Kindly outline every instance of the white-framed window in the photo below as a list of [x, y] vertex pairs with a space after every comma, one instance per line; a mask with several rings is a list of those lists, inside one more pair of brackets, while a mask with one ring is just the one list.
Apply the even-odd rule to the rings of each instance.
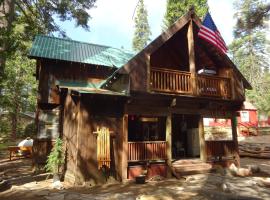
[[247, 111], [241, 111], [240, 115], [241, 117], [241, 121], [244, 122], [249, 122], [250, 121], [249, 118], [249, 112]]

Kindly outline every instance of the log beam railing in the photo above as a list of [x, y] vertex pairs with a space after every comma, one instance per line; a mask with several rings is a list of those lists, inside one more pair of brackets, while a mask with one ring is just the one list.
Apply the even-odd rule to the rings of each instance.
[[143, 141], [141, 142], [128, 142], [128, 161], [134, 162], [135, 161], [139, 161], [158, 160], [166, 160], [166, 141]]

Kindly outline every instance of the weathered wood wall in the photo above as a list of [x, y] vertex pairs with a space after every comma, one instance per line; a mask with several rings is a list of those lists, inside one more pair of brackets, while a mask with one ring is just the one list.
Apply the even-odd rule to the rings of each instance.
[[100, 99], [93, 98], [88, 96], [83, 95], [79, 97], [77, 105], [75, 104], [74, 97], [68, 96], [66, 101], [64, 127], [64, 138], [66, 138], [67, 144], [66, 148], [69, 159], [67, 163], [67, 175], [74, 173], [74, 180], [71, 180], [79, 185], [87, 181], [92, 181], [95, 183], [103, 183], [106, 181], [106, 177], [102, 171], [98, 170], [97, 151], [97, 135], [93, 133], [99, 128], [106, 127], [111, 131], [110, 144], [111, 164], [109, 173], [107, 174], [115, 177], [116, 179], [121, 180], [121, 164], [119, 151], [121, 151], [122, 147], [121, 139], [123, 130], [123, 115], [120, 107], [115, 106], [113, 102], [117, 104], [118, 100], [112, 101], [108, 100], [108, 97], [103, 97]]
[[76, 178], [77, 168], [76, 164], [77, 158], [77, 149], [78, 139], [77, 139], [79, 132], [78, 133], [79, 113], [79, 101], [78, 97], [71, 97], [69, 93], [66, 97], [64, 105], [64, 112], [63, 129], [63, 133], [64, 147], [66, 158], [66, 169], [65, 180], [72, 182], [77, 182]]
[[111, 75], [117, 68], [101, 66], [84, 64], [68, 62], [60, 61], [44, 60], [38, 61], [37, 70], [38, 74], [36, 75], [39, 79], [38, 94], [38, 102], [43, 103], [49, 103], [60, 104], [60, 98], [59, 94], [60, 94], [55, 82], [57, 80], [63, 80], [78, 81], [86, 83], [88, 82], [97, 83], [105, 79]]

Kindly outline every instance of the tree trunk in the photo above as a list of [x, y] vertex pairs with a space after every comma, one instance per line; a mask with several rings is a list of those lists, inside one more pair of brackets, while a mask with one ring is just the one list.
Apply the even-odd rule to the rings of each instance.
[[18, 122], [17, 115], [18, 117], [17, 113], [13, 113], [11, 116], [11, 124], [12, 122], [11, 127], [11, 138], [14, 142], [16, 140], [17, 136], [17, 124]]
[[[4, 74], [4, 70], [6, 59], [8, 47], [8, 38], [11, 32], [12, 28], [12, 23], [14, 20], [14, 8], [15, 0], [3, 0], [3, 1], [0, 5], [0, 50], [0, 84]], [[1, 86], [0, 88], [1, 90]]]

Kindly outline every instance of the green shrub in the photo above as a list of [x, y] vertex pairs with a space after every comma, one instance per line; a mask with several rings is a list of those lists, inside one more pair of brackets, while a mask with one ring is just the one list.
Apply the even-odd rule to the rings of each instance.
[[45, 169], [46, 167], [46, 171], [53, 173], [51, 174], [55, 174], [59, 173], [59, 171], [60, 167], [64, 164], [65, 160], [63, 146], [63, 141], [59, 138], [57, 138], [53, 148], [47, 159]]

